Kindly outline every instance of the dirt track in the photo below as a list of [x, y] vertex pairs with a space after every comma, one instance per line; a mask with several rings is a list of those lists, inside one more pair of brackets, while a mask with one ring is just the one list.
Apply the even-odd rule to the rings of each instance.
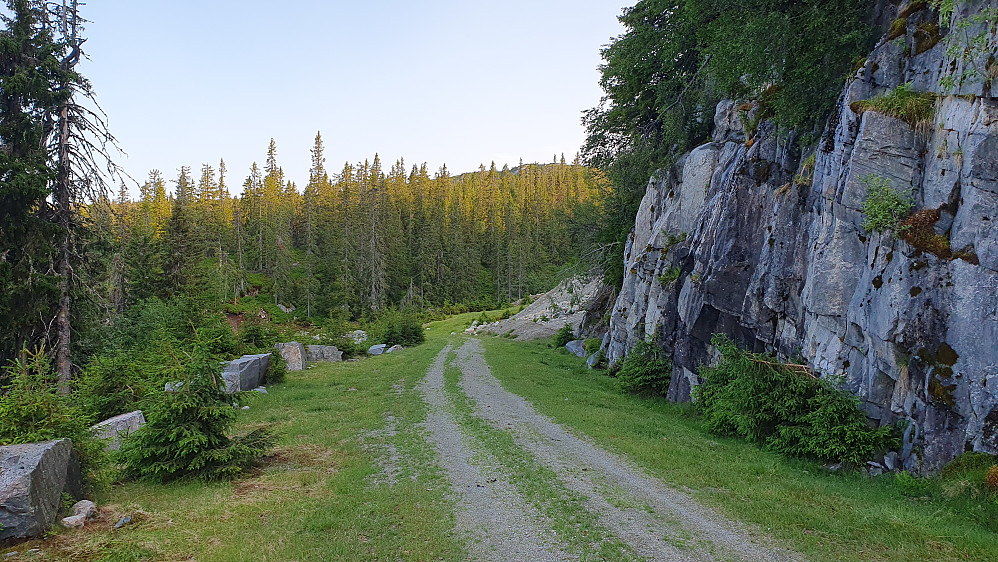
[[[740, 525], [724, 519], [686, 495], [641, 472], [619, 456], [609, 453], [536, 412], [527, 400], [504, 389], [488, 368], [479, 339], [469, 339], [454, 353], [449, 345], [440, 352], [420, 387], [429, 409], [426, 428], [455, 494], [457, 531], [467, 539], [472, 560], [568, 560], [600, 558], [613, 551], [613, 558], [659, 560], [799, 560], [801, 556], [766, 545]], [[536, 494], [525, 493], [508, 460], [483, 441], [482, 433], [470, 429], [469, 417], [485, 421], [491, 428], [511, 435], [516, 448], [555, 476], [559, 496], [581, 498], [576, 505], [558, 516], [576, 520], [576, 515], [593, 520], [592, 534], [561, 535], [552, 529], [584, 527], [580, 524], [559, 527]], [[460, 371], [456, 389], [447, 390], [444, 376], [449, 364]], [[471, 411], [462, 413], [457, 405], [470, 399]], [[608, 551], [608, 544], [620, 546]]]

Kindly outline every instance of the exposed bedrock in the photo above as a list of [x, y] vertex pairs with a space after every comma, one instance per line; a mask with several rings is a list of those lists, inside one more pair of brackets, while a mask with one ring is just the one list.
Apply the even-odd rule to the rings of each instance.
[[[739, 115], [758, 109], [726, 100], [716, 107], [714, 140], [695, 149], [650, 181], [625, 252], [625, 280], [612, 312], [602, 351], [616, 363], [640, 340], [652, 337], [675, 358], [669, 399], [688, 400], [699, 365], [712, 361], [711, 334], [726, 333], [745, 348], [805, 362], [824, 376], [841, 377], [875, 423], [887, 425], [901, 418], [910, 420], [901, 456], [906, 469], [929, 474], [966, 449], [998, 454], [998, 99], [998, 84], [969, 82], [947, 91], [939, 83], [966, 65], [948, 58], [946, 38], [916, 56], [915, 42], [883, 41], [843, 91], [821, 139], [815, 144], [813, 173], [802, 164], [807, 158], [793, 132], [778, 134], [773, 124], [764, 120], [748, 142]], [[890, 232], [875, 234], [864, 231], [862, 209], [870, 173], [887, 179], [895, 190], [912, 189], [916, 210], [939, 210], [934, 230], [947, 241], [952, 255], [941, 255], [898, 239]], [[871, 98], [905, 83], [938, 94], [934, 121], [919, 128], [872, 110], [857, 115], [849, 104]], [[984, 6], [979, 2], [962, 7], [958, 19]], [[919, 17], [910, 16], [908, 39], [918, 32]], [[991, 32], [987, 49], [998, 53], [998, 38]]]

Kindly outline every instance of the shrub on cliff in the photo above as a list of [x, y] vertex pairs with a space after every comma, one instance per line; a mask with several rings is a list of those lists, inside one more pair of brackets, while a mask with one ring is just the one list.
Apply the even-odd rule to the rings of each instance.
[[721, 359], [715, 366], [700, 368], [702, 384], [694, 389], [694, 400], [703, 415], [707, 430], [719, 434], [737, 436], [788, 456], [813, 458], [817, 460], [843, 462], [860, 465], [877, 453], [895, 446], [896, 436], [892, 428], [871, 428], [855, 396], [825, 380], [816, 378], [803, 366], [782, 363], [769, 356], [744, 352], [723, 335], [715, 335], [711, 343], [721, 352]]
[[873, 174], [861, 177], [861, 182], [866, 186], [866, 197], [863, 204], [862, 211], [864, 215], [863, 228], [869, 232], [879, 232], [890, 230], [897, 234], [901, 221], [908, 217], [914, 204], [909, 193], [898, 191], [890, 187], [890, 180]]

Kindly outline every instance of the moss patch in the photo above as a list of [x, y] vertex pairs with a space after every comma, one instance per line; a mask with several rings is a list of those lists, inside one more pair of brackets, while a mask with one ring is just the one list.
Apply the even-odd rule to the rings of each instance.
[[918, 26], [913, 35], [915, 44], [915, 56], [921, 54], [935, 46], [941, 40], [941, 36], [938, 24], [931, 22], [927, 22]]
[[887, 39], [889, 41], [897, 38], [905, 34], [907, 29], [907, 18], [899, 17], [892, 22], [888, 32]]
[[954, 259], [948, 238], [935, 232], [934, 226], [941, 217], [941, 211], [937, 209], [926, 209], [917, 211], [900, 223], [898, 230], [898, 237], [917, 249], [928, 252], [942, 259]]

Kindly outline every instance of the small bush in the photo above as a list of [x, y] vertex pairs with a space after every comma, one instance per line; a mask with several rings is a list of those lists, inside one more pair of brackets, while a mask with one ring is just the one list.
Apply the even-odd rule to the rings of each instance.
[[555, 336], [555, 343], [556, 347], [562, 347], [571, 341], [576, 339], [573, 328], [570, 325], [566, 324], [559, 329]]
[[670, 384], [673, 364], [660, 347], [650, 342], [641, 341], [631, 350], [621, 363], [618, 377], [622, 391], [661, 396], [666, 396]]
[[862, 183], [866, 186], [866, 197], [861, 211], [865, 216], [862, 227], [868, 232], [881, 232], [887, 230], [893, 231], [897, 234], [901, 221], [907, 218], [914, 204], [909, 193], [897, 191], [891, 188], [888, 179], [872, 174], [861, 178]]
[[147, 424], [126, 438], [120, 454], [125, 464], [125, 475], [157, 482], [165, 482], [183, 478], [223, 479], [236, 476], [265, 452], [270, 443], [270, 436], [266, 430], [260, 429], [241, 437], [231, 438], [227, 434], [237, 415], [234, 405], [237, 394], [225, 394], [219, 363], [209, 354], [206, 345], [198, 343], [190, 354], [181, 387], [175, 392], [164, 392], [151, 401], [146, 412]]
[[81, 467], [86, 477], [88, 485], [102, 484], [105, 460], [102, 444], [94, 438], [88, 429], [94, 420], [80, 409], [73, 398], [58, 392], [58, 379], [52, 368], [50, 359], [42, 347], [34, 351], [23, 350], [21, 358], [15, 360], [3, 370], [8, 382], [0, 390], [0, 445], [22, 444], [66, 438], [72, 439], [74, 449], [80, 454]]
[[272, 349], [277, 342], [277, 335], [259, 323], [255, 322], [248, 322], [241, 327], [238, 336], [239, 349], [240, 353], [247, 354], [255, 352], [261, 352]]
[[287, 365], [285, 360], [282, 355], [275, 350], [271, 352], [270, 365], [260, 384], [279, 384], [285, 381], [287, 370]]
[[678, 280], [681, 274], [681, 268], [677, 266], [673, 266], [663, 271], [662, 275], [660, 275], [658, 279], [661, 285], [665, 287]]
[[700, 368], [702, 384], [694, 390], [694, 399], [703, 416], [706, 428], [713, 433], [738, 436], [785, 455], [819, 460], [861, 464], [878, 452], [897, 445], [896, 431], [891, 427], [872, 429], [855, 396], [811, 375], [804, 367], [784, 364], [768, 356], [742, 352], [724, 335], [715, 335], [711, 343], [722, 353], [718, 365]]
[[590, 355], [597, 352], [601, 346], [602, 343], [600, 339], [594, 338], [589, 338], [584, 341], [584, 348], [589, 356]]
[[901, 471], [895, 475], [894, 481], [895, 485], [903, 495], [910, 497], [923, 497], [929, 495], [931, 491], [933, 482], [925, 478], [918, 478], [905, 471]]
[[114, 355], [100, 356], [94, 359], [79, 376], [76, 382], [75, 398], [80, 407], [95, 420], [99, 421], [137, 409], [140, 401], [155, 389], [162, 390], [162, 369], [145, 363], [126, 353], [121, 353]]
[[423, 343], [425, 339], [424, 330], [418, 318], [414, 313], [407, 311], [400, 311], [396, 309], [389, 309], [380, 316], [374, 327], [374, 335], [389, 347], [397, 344], [409, 347]]
[[196, 330], [196, 338], [207, 345], [209, 352], [215, 355], [230, 356], [236, 354], [238, 344], [230, 326], [225, 321], [218, 318], [213, 318], [205, 321], [203, 325]]
[[935, 94], [928, 92], [913, 92], [911, 82], [897, 86], [894, 90], [867, 100], [854, 101], [850, 106], [853, 112], [860, 114], [870, 110], [904, 121], [914, 128], [923, 127], [933, 120], [935, 108]]

